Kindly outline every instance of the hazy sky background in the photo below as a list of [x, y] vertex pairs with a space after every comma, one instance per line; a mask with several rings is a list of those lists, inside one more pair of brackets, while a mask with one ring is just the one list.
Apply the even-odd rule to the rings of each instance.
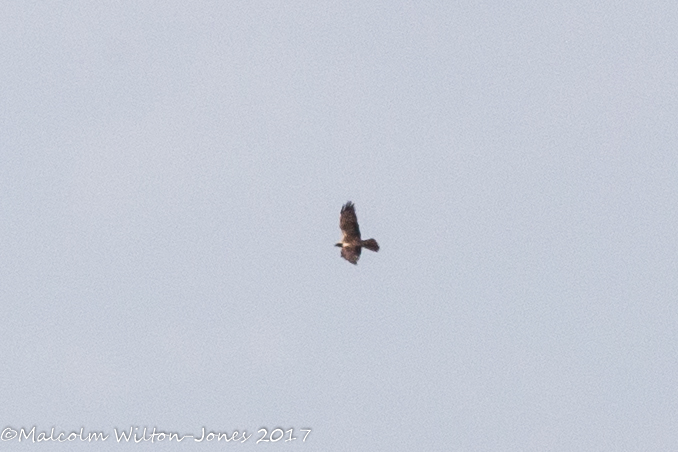
[[[0, 4], [0, 428], [102, 432], [111, 436], [104, 444], [0, 444], [3, 450], [80, 450], [473, 451], [678, 450], [678, 5], [673, 1], [470, 2], [348, 1], [122, 1], [10, 1]], [[133, 427], [199, 435], [202, 430], [255, 433], [247, 443], [116, 444], [113, 431]], [[357, 268], [339, 257], [339, 209], [348, 199], [355, 202], [363, 236], [379, 240], [380, 253], [364, 252]], [[297, 428], [293, 443], [254, 444], [261, 428]], [[305, 444], [301, 428], [313, 429]]]

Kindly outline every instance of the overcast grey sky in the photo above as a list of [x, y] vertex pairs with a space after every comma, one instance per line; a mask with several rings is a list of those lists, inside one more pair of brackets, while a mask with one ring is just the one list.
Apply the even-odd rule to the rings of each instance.
[[[100, 430], [111, 437], [102, 444], [19, 444], [17, 438], [0, 443], [4, 450], [120, 450], [491, 451], [678, 450], [678, 134], [678, 5], [673, 1], [470, 2], [348, 1], [137, 1], [93, 2], [77, 1], [3, 2], [0, 6], [0, 392], [0, 428], [63, 432]], [[133, 427], [200, 436], [202, 431], [254, 433], [246, 443], [117, 444], [114, 431]], [[339, 257], [339, 209], [348, 200], [355, 202], [363, 236], [379, 240], [380, 253], [364, 252], [357, 268]], [[294, 428], [297, 441], [255, 444], [261, 428]], [[302, 427], [312, 430], [304, 443]]]

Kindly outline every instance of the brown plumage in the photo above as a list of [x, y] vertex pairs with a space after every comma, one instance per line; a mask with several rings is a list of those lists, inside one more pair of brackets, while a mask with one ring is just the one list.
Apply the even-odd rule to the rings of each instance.
[[341, 256], [348, 261], [356, 265], [361, 253], [363, 247], [375, 252], [379, 250], [379, 245], [375, 239], [361, 240], [360, 232], [354, 205], [350, 200], [342, 207], [340, 217], [340, 228], [343, 234], [342, 241], [336, 244], [335, 246], [341, 247]]

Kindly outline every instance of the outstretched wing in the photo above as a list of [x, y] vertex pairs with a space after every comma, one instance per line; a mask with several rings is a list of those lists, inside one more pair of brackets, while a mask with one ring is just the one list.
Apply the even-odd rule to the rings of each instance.
[[352, 264], [356, 265], [361, 253], [361, 247], [342, 247], [341, 252], [341, 256]]
[[[340, 223], [340, 228], [343, 234], [345, 242], [349, 241], [360, 240], [360, 232], [354, 206], [354, 204], [349, 201], [341, 208]], [[360, 253], [358, 250], [358, 257]], [[351, 260], [347, 258], [347, 260]], [[343, 257], [343, 250], [342, 255]]]

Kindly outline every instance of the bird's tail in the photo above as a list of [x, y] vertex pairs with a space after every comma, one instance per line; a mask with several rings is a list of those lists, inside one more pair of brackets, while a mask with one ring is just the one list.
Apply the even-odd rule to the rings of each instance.
[[362, 241], [361, 242], [361, 246], [375, 252], [379, 251], [379, 246], [376, 240], [374, 239], [370, 239]]

